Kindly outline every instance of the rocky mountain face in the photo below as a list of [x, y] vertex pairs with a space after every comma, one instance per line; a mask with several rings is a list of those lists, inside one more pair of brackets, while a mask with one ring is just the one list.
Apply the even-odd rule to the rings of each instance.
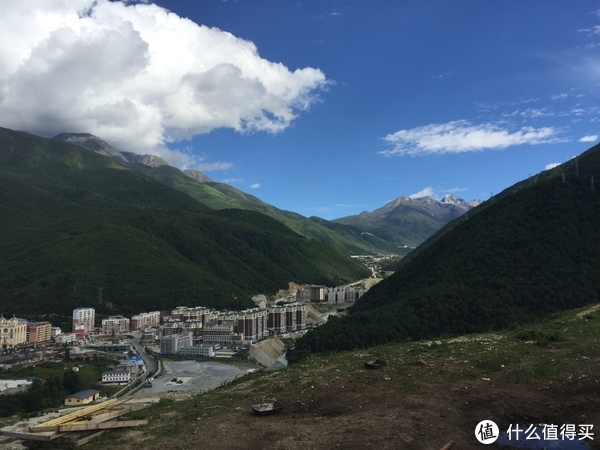
[[357, 218], [362, 218], [371, 221], [381, 222], [402, 220], [405, 215], [409, 213], [414, 213], [422, 215], [437, 222], [446, 223], [461, 215], [482, 202], [474, 200], [468, 202], [453, 195], [448, 195], [439, 200], [430, 197], [412, 198], [404, 196], [398, 198], [371, 212], [364, 211], [356, 216], [349, 216], [333, 220], [336, 222], [343, 223], [355, 222]]
[[171, 166], [169, 162], [159, 156], [146, 154], [147, 155], [142, 155], [130, 152], [121, 152], [122, 155], [127, 158], [130, 163], [139, 163], [154, 168], [159, 167], [164, 165]]
[[[412, 213], [421, 214], [438, 223], [444, 224], [460, 216], [470, 209], [479, 204], [480, 202], [475, 200], [468, 202], [453, 195], [447, 195], [438, 201], [430, 197], [412, 198], [403, 196], [396, 199], [377, 209], [372, 212], [363, 212], [358, 215], [364, 217], [377, 221], [385, 221], [395, 222], [403, 220], [406, 215]], [[335, 220], [342, 223], [345, 218]]]
[[[119, 151], [103, 140], [89, 133], [61, 133], [51, 139], [75, 144], [92, 151], [109, 157], [119, 163], [128, 167], [137, 164], [141, 164], [153, 168], [157, 168], [163, 166], [173, 167], [169, 162], [159, 156], [147, 154], [142, 155], [131, 152]], [[183, 173], [194, 180], [204, 183], [213, 181], [201, 172], [197, 170], [184, 170]]]
[[200, 171], [191, 169], [185, 169], [187, 170], [183, 170], [183, 173], [193, 179], [202, 183], [209, 183], [213, 181], [210, 178]]
[[103, 140], [89, 133], [61, 133], [51, 139], [78, 145], [92, 151], [109, 157], [122, 164], [129, 164], [130, 162], [127, 157]]
[[479, 200], [474, 200], [466, 201], [457, 197], [452, 194], [444, 196], [440, 201], [442, 203], [455, 205], [459, 207], [464, 207], [466, 211], [472, 208], [477, 206], [483, 202]]
[[447, 195], [439, 201], [430, 197], [412, 198], [404, 196], [398, 198], [371, 212], [364, 211], [357, 215], [344, 217], [334, 220], [334, 222], [359, 228], [364, 232], [371, 233], [375, 236], [393, 243], [400, 247], [415, 247], [422, 242], [447, 223], [459, 217], [469, 210], [482, 203], [476, 200], [466, 201], [453, 195]]

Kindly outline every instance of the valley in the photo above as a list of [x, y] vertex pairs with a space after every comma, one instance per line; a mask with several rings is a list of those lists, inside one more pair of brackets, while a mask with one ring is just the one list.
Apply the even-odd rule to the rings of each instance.
[[570, 2], [394, 2], [110, 0], [5, 0], [0, 26], [0, 450], [70, 448], [107, 449], [329, 450], [333, 449], [448, 450], [489, 448], [501, 450], [600, 450], [600, 42], [600, 11], [597, 0]]
[[[136, 170], [82, 148], [3, 129], [0, 177], [4, 187], [0, 212], [13, 220], [0, 230], [6, 243], [0, 250], [6, 265], [0, 269], [1, 307], [60, 320], [70, 308], [85, 303], [96, 307], [101, 315], [173, 307], [188, 302], [231, 310], [253, 307], [250, 297], [259, 292], [275, 293], [291, 280], [302, 284], [347, 285], [358, 279], [369, 279], [369, 291], [342, 314], [329, 316], [327, 322], [286, 345], [290, 366], [276, 371], [256, 371], [208, 393], [172, 395], [132, 415], [151, 420], [144, 429], [109, 433], [89, 444], [90, 448], [170, 447], [176, 435], [177, 448], [192, 447], [200, 435], [206, 448], [263, 448], [266, 440], [278, 448], [393, 448], [421, 449], [440, 448], [452, 441], [457, 448], [478, 448], [473, 429], [482, 420], [493, 420], [504, 430], [514, 424], [592, 425], [598, 421], [599, 324], [594, 304], [598, 301], [597, 220], [600, 204], [588, 181], [600, 166], [600, 150], [596, 146], [573, 161], [512, 186], [483, 204], [451, 212], [458, 200], [449, 196], [440, 202], [403, 197], [371, 213], [330, 223], [266, 209], [251, 197], [210, 181], [198, 181], [150, 157], [134, 163]], [[306, 220], [349, 242], [346, 236], [398, 235], [409, 219], [394, 219], [398, 207], [414, 216], [425, 204], [445, 211], [447, 221], [435, 224], [416, 218], [411, 232], [427, 229], [428, 239], [384, 241], [387, 247], [417, 248], [399, 262], [396, 272], [380, 281], [377, 267], [393, 255], [345, 254], [336, 246], [312, 238]], [[238, 203], [236, 208], [210, 206], [197, 198], [210, 187]], [[248, 405], [272, 401], [285, 403], [284, 412], [267, 418], [255, 417]], [[388, 364], [376, 370], [365, 369], [364, 363], [378, 358]], [[175, 176], [196, 193], [168, 186]], [[381, 217], [395, 224], [382, 230]], [[282, 344], [265, 352], [282, 351]]]

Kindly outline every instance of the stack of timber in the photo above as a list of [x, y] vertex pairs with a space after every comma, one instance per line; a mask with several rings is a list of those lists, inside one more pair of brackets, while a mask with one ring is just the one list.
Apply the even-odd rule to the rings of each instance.
[[124, 400], [113, 399], [97, 404], [39, 423], [24, 428], [12, 427], [7, 427], [0, 429], [0, 434], [21, 440], [23, 446], [28, 448], [49, 449], [69, 449], [81, 446], [109, 429], [137, 426], [147, 424], [148, 420], [122, 420], [122, 416], [130, 412], [129, 408], [123, 406]]

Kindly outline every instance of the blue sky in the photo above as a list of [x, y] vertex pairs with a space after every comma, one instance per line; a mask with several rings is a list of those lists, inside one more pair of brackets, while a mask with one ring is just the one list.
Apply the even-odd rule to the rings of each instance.
[[398, 197], [429, 194], [437, 199], [450, 192], [467, 200], [483, 199], [553, 164], [562, 163], [597, 143], [600, 135], [600, 1], [530, 1], [430, 1], [426, 2], [358, 1], [204, 0], [195, 2], [158, 0], [155, 4], [50, 0], [30, 1], [3, 15], [5, 24], [0, 30], [0, 125], [49, 136], [64, 131], [93, 133], [124, 150], [160, 154], [179, 167], [198, 168], [216, 181], [224, 181], [282, 209], [332, 219], [374, 209]]

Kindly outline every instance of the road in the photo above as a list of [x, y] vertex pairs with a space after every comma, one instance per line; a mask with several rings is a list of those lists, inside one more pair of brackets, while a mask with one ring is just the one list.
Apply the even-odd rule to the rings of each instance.
[[133, 332], [129, 334], [132, 336], [131, 342], [133, 346], [138, 354], [144, 361], [146, 368], [146, 372], [142, 376], [142, 382], [145, 382], [149, 374], [154, 374], [157, 369], [157, 361], [150, 355], [146, 352], [140, 341], [141, 336], [142, 332]]

